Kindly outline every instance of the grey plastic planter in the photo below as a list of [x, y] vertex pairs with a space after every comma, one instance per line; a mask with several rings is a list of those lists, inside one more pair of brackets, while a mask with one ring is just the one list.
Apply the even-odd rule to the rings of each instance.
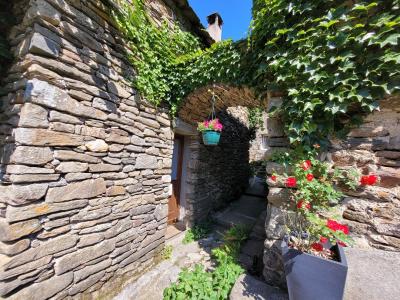
[[285, 272], [290, 300], [342, 300], [343, 296], [347, 273], [348, 268], [346, 258], [342, 247], [335, 246], [331, 249], [338, 253], [340, 262], [331, 260], [324, 259], [319, 257], [301, 252], [295, 249], [289, 248], [285, 240], [281, 245]]

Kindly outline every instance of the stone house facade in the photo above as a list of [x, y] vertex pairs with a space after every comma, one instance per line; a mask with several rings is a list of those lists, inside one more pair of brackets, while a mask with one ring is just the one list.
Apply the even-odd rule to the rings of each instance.
[[[185, 142], [182, 189], [186, 198], [182, 200], [179, 218], [189, 223], [203, 220], [212, 210], [222, 206], [243, 188], [248, 176], [246, 126], [235, 117], [241, 111], [223, 110], [220, 116], [227, 123], [220, 147], [210, 149], [201, 144], [191, 118], [172, 120], [167, 109], [162, 107], [155, 108], [133, 89], [126, 78], [136, 74], [125, 57], [125, 42], [112, 21], [108, 0], [19, 0], [13, 2], [11, 11], [18, 21], [9, 31], [8, 37], [15, 59], [3, 79], [0, 106], [0, 150], [1, 154], [0, 213], [0, 296], [9, 299], [71, 299], [111, 297], [125, 281], [134, 279], [155, 262], [164, 245], [171, 192], [171, 174], [173, 170], [175, 136], [182, 135]], [[149, 1], [149, 11], [156, 20], [166, 18], [197, 34], [206, 45], [211, 41], [186, 1], [166, 1]]]

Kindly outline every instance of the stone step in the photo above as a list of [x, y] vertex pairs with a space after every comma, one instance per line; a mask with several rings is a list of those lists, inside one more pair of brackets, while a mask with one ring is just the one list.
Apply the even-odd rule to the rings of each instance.
[[246, 189], [245, 194], [247, 195], [258, 196], [258, 197], [266, 199], [267, 193], [266, 185], [265, 183], [265, 179], [264, 179], [256, 177], [249, 179], [249, 187]]
[[258, 197], [246, 195], [242, 195], [239, 199], [231, 203], [229, 207], [223, 211], [215, 215], [214, 220], [220, 225], [228, 228], [234, 225], [241, 224], [248, 225], [251, 229], [255, 225], [261, 212], [265, 211], [266, 205], [266, 200]]
[[270, 286], [267, 284], [248, 274], [242, 274], [237, 280], [229, 296], [229, 300], [242, 300], [246, 299], [261, 300], [289, 300], [288, 296], [286, 292], [274, 287]]

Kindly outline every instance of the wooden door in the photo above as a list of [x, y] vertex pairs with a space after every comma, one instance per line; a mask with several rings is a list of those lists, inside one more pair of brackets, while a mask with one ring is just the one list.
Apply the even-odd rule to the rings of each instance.
[[184, 140], [183, 136], [175, 135], [174, 144], [172, 164], [171, 180], [172, 186], [172, 194], [169, 199], [168, 208], [168, 224], [176, 223], [179, 218], [180, 202], [180, 192], [181, 184], [183, 155], [184, 145]]

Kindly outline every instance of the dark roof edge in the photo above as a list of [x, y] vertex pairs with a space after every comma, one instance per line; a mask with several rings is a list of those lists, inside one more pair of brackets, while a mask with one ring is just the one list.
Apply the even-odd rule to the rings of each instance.
[[192, 27], [192, 31], [197, 35], [206, 46], [210, 46], [215, 42], [213, 39], [206, 30], [202, 24], [199, 18], [192, 8], [189, 4], [187, 0], [163, 0], [164, 2], [168, 4], [172, 3], [175, 6], [181, 10], [182, 14], [190, 23]]

